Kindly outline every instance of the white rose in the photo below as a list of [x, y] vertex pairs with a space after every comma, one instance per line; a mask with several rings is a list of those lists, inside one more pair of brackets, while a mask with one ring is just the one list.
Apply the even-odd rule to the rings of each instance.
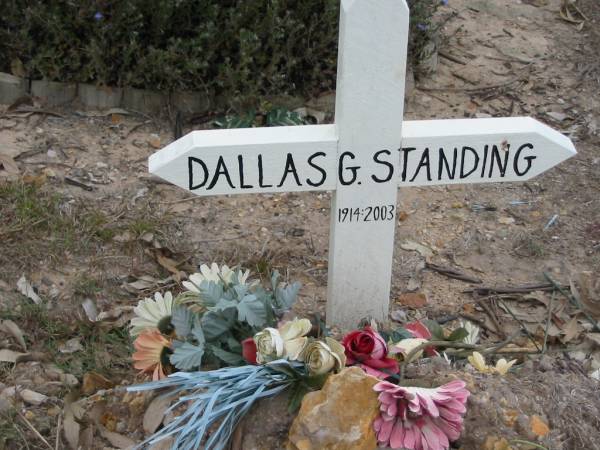
[[257, 348], [257, 363], [262, 364], [279, 359], [283, 357], [285, 351], [284, 342], [278, 330], [273, 328], [266, 328], [254, 336], [254, 340]]
[[304, 350], [302, 354], [303, 359], [312, 375], [321, 375], [333, 371], [339, 372], [345, 365], [346, 360], [344, 347], [338, 342], [330, 338], [326, 338], [326, 342], [316, 341], [309, 343]]
[[[392, 345], [390, 349], [390, 354], [401, 354], [405, 359], [409, 353], [424, 343], [428, 341], [427, 339], [417, 338], [410, 338], [408, 339], [404, 339], [395, 344]], [[412, 360], [419, 359], [423, 354], [423, 349], [416, 354], [412, 356]]]
[[307, 342], [305, 335], [309, 333], [312, 327], [310, 320], [306, 319], [295, 319], [286, 323], [279, 328], [279, 333], [284, 342], [285, 356], [291, 360], [298, 360]]

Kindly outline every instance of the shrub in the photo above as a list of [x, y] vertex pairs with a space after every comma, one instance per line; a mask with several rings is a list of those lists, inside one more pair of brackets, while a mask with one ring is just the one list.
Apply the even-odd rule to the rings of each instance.
[[[227, 98], [254, 104], [262, 96], [280, 94], [308, 95], [334, 88], [336, 67], [339, 0], [160, 0], [129, 0], [123, 1], [101, 0], [4, 0], [0, 23], [0, 70], [7, 71], [22, 66], [28, 77], [64, 81], [74, 81], [162, 90], [201, 90], [213, 96], [225, 94]], [[441, 0], [412, 0], [413, 24], [427, 24]], [[411, 26], [411, 42], [419, 45], [430, 31]], [[412, 45], [411, 55], [418, 55]]]

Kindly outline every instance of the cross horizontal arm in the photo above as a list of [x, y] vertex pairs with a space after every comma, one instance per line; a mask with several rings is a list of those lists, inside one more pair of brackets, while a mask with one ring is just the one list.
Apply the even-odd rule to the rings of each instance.
[[284, 192], [297, 191], [335, 190], [340, 182], [353, 184], [366, 180], [395, 178], [400, 186], [414, 186], [527, 180], [576, 154], [574, 146], [568, 138], [536, 120], [526, 118], [509, 118], [406, 121], [401, 145], [387, 149], [373, 148], [368, 150], [376, 164], [368, 170], [354, 164], [353, 156], [339, 147], [336, 125], [327, 125], [221, 130], [194, 131], [149, 157], [149, 172], [198, 195]]
[[149, 171], [154, 174], [184, 189], [201, 196], [225, 194], [260, 193], [323, 190], [334, 190], [336, 185], [335, 167], [338, 139], [334, 125], [312, 125], [302, 126], [194, 131], [149, 157]]

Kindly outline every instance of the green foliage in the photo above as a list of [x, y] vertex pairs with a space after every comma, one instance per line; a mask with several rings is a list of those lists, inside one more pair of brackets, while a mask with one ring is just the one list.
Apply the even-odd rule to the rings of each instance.
[[[171, 317], [171, 321], [178, 339], [173, 342], [174, 352], [170, 357], [170, 362], [179, 370], [189, 370], [200, 367], [207, 358], [220, 365], [238, 365], [243, 363], [241, 341], [251, 336], [266, 327], [276, 326], [278, 317], [292, 306], [300, 287], [299, 283], [284, 286], [279, 283], [279, 275], [275, 270], [271, 279], [272, 290], [267, 291], [259, 285], [240, 283], [241, 272], [237, 271], [229, 282], [222, 279], [218, 281], [203, 280], [198, 287], [200, 291], [194, 302], [189, 292], [178, 297]], [[196, 308], [197, 312], [190, 308], [189, 304], [195, 304]]]
[[[11, 72], [11, 66], [24, 68], [24, 74], [35, 79], [84, 82], [162, 90], [202, 91], [214, 98], [223, 98], [226, 105], [234, 105], [239, 111], [258, 105], [261, 98], [271, 95], [306, 95], [333, 89], [336, 77], [339, 0], [274, 0], [267, 2], [260, 0], [133, 0], [112, 2], [101, 0], [86, 2], [63, 0], [4, 0], [0, 17], [0, 71]], [[431, 19], [441, 0], [408, 0], [412, 10], [410, 52], [412, 58], [418, 58], [423, 48], [436, 32]], [[290, 119], [274, 114], [273, 122], [286, 122]]]
[[237, 128], [249, 128], [257, 126], [265, 126], [269, 127], [280, 126], [293, 126], [306, 124], [306, 120], [298, 113], [284, 108], [269, 108], [265, 114], [257, 114], [253, 108], [246, 113], [229, 115], [217, 119], [212, 123], [218, 128], [228, 129]]

